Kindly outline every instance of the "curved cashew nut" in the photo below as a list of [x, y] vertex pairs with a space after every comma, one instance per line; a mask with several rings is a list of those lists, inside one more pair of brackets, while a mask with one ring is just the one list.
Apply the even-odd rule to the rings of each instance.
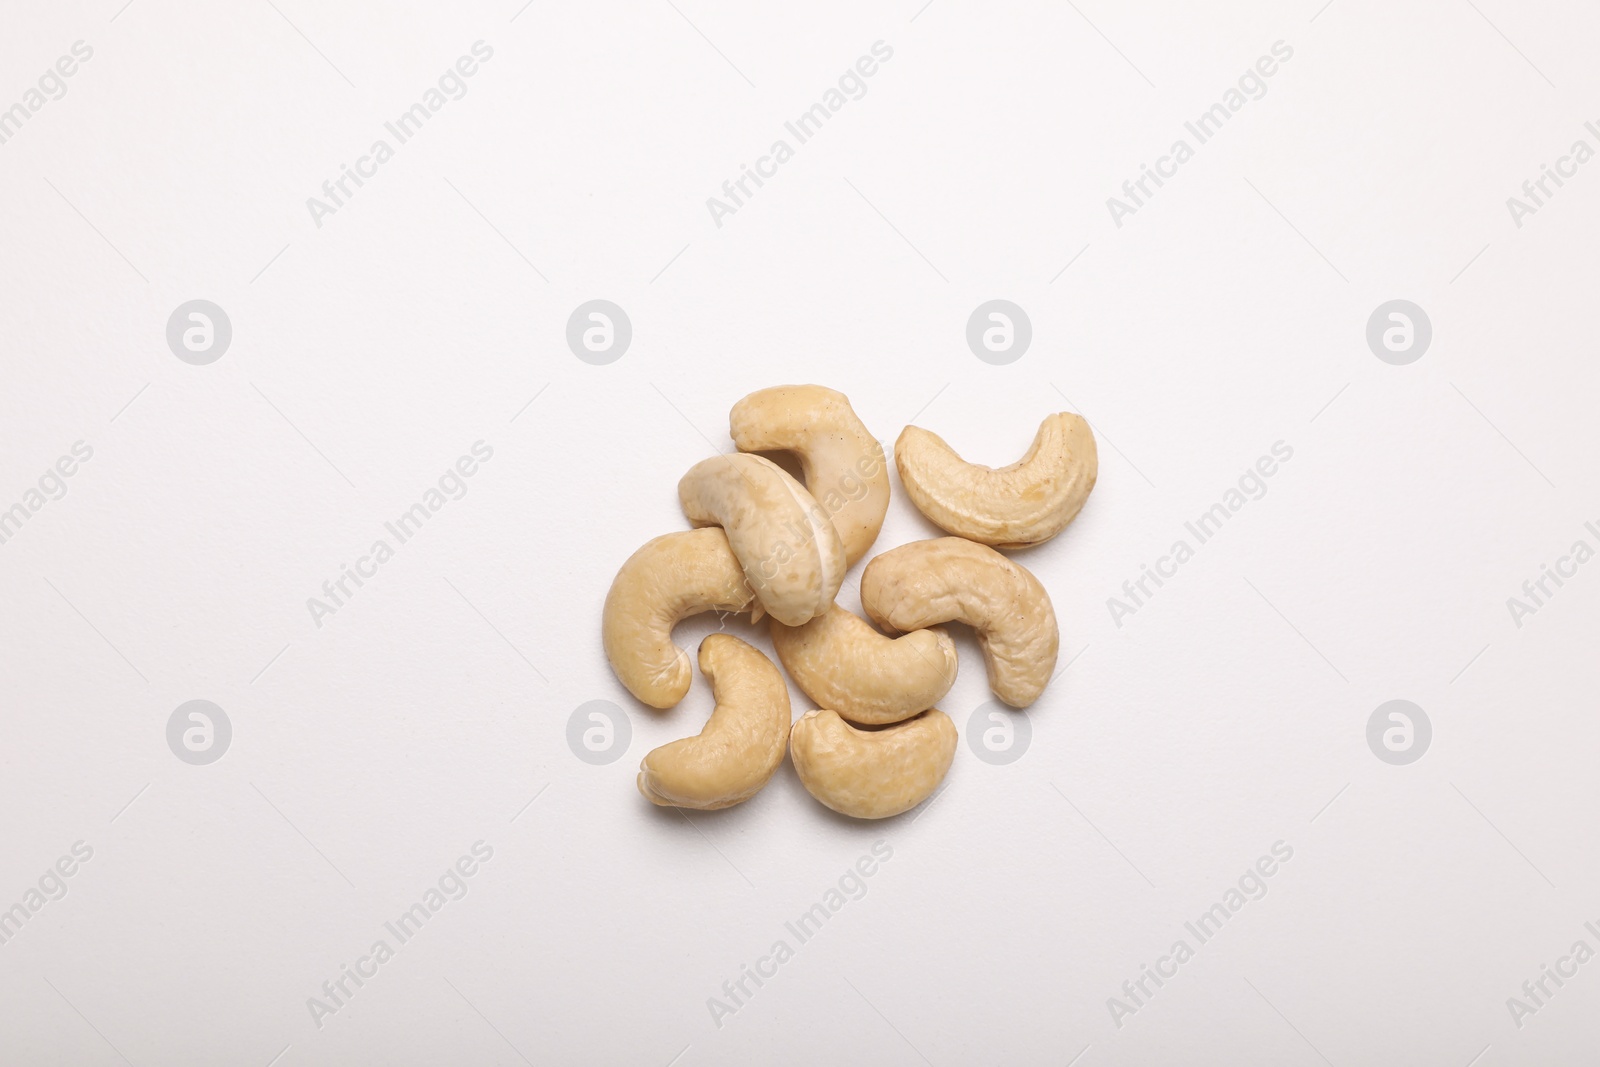
[[731, 635], [711, 634], [699, 646], [699, 665], [712, 687], [717, 704], [700, 734], [653, 749], [643, 760], [637, 781], [639, 790], [652, 804], [703, 810], [722, 809], [748, 800], [766, 784], [783, 760], [791, 713], [788, 689], [776, 666], [759, 650]]
[[1077, 414], [1056, 413], [1044, 419], [1028, 452], [1016, 463], [997, 469], [965, 462], [940, 436], [914, 426], [907, 426], [896, 443], [895, 459], [903, 484], [918, 510], [945, 531], [987, 545], [1013, 549], [1038, 544], [1055, 536], [1078, 514], [1097, 479], [1097, 447], [1089, 424]]
[[679, 482], [679, 499], [685, 514], [696, 526], [721, 525], [752, 589], [768, 613], [788, 625], [799, 625], [828, 610], [840, 586], [846, 569], [843, 549], [837, 531], [805, 488], [770, 460], [758, 456], [738, 453], [715, 456], [695, 465]]
[[800, 688], [821, 707], [833, 709], [846, 719], [859, 724], [881, 725], [902, 721], [934, 705], [951, 687], [957, 675], [957, 655], [951, 636], [941, 628], [919, 629], [894, 639], [883, 636], [855, 614], [837, 605], [824, 614], [799, 627], [789, 627], [774, 621], [771, 627], [772, 642], [783, 664]]
[[646, 543], [623, 564], [613, 582], [604, 604], [602, 625], [604, 650], [616, 676], [635, 697], [654, 708], [670, 708], [680, 701], [691, 686], [692, 674], [688, 653], [673, 644], [670, 631], [684, 617], [710, 610], [733, 612], [751, 610], [754, 620], [763, 614], [722, 529], [711, 528], [663, 535]]
[[881, 530], [890, 497], [888, 470], [882, 446], [865, 427], [843, 393], [816, 384], [771, 387], [749, 394], [735, 405], [730, 414], [730, 435], [742, 452], [789, 451], [798, 455], [807, 489], [831, 518], [844, 546], [848, 567], [864, 556]]
[[861, 599], [868, 616], [889, 632], [909, 632], [947, 621], [959, 621], [974, 627], [985, 662], [990, 687], [1004, 703], [1024, 708], [1036, 700], [1052, 676], [1059, 645], [1058, 625], [1047, 591], [1030, 572], [993, 549], [955, 536], [909, 543], [873, 558], [865, 568], [861, 582]]
[[958, 731], [949, 717], [935, 708], [912, 719], [874, 732], [853, 728], [833, 710], [812, 710], [795, 722], [790, 733], [790, 754], [799, 777], [812, 796], [831, 809], [845, 815], [865, 819], [886, 818], [910, 809], [932, 794], [951, 766], [958, 741]]

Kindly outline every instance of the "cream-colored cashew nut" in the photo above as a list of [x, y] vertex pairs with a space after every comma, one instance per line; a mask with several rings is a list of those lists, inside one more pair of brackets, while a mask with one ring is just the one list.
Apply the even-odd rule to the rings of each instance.
[[763, 457], [738, 453], [715, 456], [696, 465], [679, 481], [679, 499], [685, 515], [697, 526], [718, 525], [725, 529], [728, 541], [744, 572], [745, 578], [768, 613], [788, 625], [799, 625], [825, 612], [834, 600], [846, 570], [844, 553], [837, 531], [807, 490], [781, 468]]
[[951, 636], [941, 628], [921, 629], [893, 639], [884, 636], [855, 614], [836, 604], [827, 613], [799, 627], [789, 627], [775, 621], [771, 625], [772, 642], [785, 668], [810, 699], [857, 724], [880, 725], [899, 722], [933, 706], [951, 687], [957, 675], [957, 654]]
[[888, 467], [881, 443], [866, 429], [843, 393], [818, 385], [789, 385], [758, 390], [739, 401], [730, 412], [730, 434], [737, 447], [743, 452], [788, 451], [798, 455], [806, 487], [835, 525], [843, 544], [848, 566], [864, 556], [881, 530], [890, 497]]
[[672, 628], [683, 618], [706, 611], [751, 611], [754, 620], [763, 614], [722, 529], [710, 528], [669, 534], [648, 541], [624, 563], [613, 582], [604, 604], [602, 624], [604, 650], [616, 676], [635, 697], [654, 708], [670, 708], [681, 700], [693, 682], [689, 655], [671, 641]]
[[866, 819], [886, 818], [911, 809], [934, 792], [951, 765], [958, 742], [958, 730], [945, 713], [932, 708], [913, 719], [872, 732], [851, 726], [834, 710], [813, 710], [794, 723], [790, 735], [790, 754], [801, 782], [818, 801], [843, 815]]
[[705, 810], [722, 809], [746, 801], [765, 785], [782, 762], [791, 718], [788, 689], [779, 671], [766, 655], [740, 639], [724, 634], [711, 634], [700, 644], [699, 665], [712, 687], [716, 705], [701, 733], [654, 749], [643, 759], [637, 781], [640, 792], [655, 805]]
[[966, 462], [936, 433], [908, 425], [896, 442], [895, 461], [908, 495], [925, 516], [945, 531], [983, 544], [1006, 548], [1018, 548], [1038, 544], [1055, 536], [1078, 514], [1097, 479], [1097, 449], [1093, 433], [1085, 419], [1073, 413], [1056, 413], [1044, 419], [1028, 452], [1017, 462], [999, 469]]
[[1015, 707], [1026, 707], [1038, 698], [1053, 674], [1059, 643], [1058, 625], [1047, 591], [1030, 572], [993, 549], [956, 536], [909, 543], [873, 558], [864, 569], [861, 582], [862, 604], [869, 617], [889, 632], [910, 632], [943, 622], [958, 621], [973, 626], [985, 661], [990, 687], [1001, 700]]

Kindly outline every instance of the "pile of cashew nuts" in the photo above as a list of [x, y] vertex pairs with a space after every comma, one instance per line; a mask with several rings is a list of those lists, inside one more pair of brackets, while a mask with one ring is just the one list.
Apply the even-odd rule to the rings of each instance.
[[[1036, 701], [1053, 675], [1060, 636], [1050, 597], [1033, 574], [997, 550], [1035, 546], [1055, 536], [1077, 515], [1097, 480], [1097, 449], [1089, 424], [1073, 413], [1050, 414], [1021, 460], [999, 470], [966, 462], [937, 434], [908, 425], [895, 444], [895, 462], [907, 494], [925, 517], [952, 536], [908, 543], [871, 559], [860, 576], [861, 603], [875, 626], [833, 602], [848, 569], [867, 554], [882, 527], [891, 491], [882, 448], [840, 392], [817, 385], [764, 388], [733, 407], [729, 429], [739, 451], [695, 464], [678, 484], [682, 512], [696, 528], [651, 539], [622, 565], [603, 609], [603, 643], [612, 670], [632, 695], [653, 708], [672, 708], [692, 685], [690, 656], [672, 642], [672, 628], [689, 615], [710, 611], [769, 616], [773, 646], [797, 686], [820, 707], [792, 722], [788, 686], [763, 652], [728, 633], [711, 634], [699, 646], [698, 663], [711, 686], [716, 706], [701, 733], [655, 748], [642, 761], [637, 788], [653, 804], [708, 811], [742, 803], [764, 788], [788, 752], [804, 787], [823, 805], [848, 816], [871, 819], [899, 815], [933, 794], [951, 766], [959, 735], [949, 716], [934, 707], [956, 681], [958, 652], [942, 623], [959, 622], [974, 628], [994, 695], [1015, 708]], [[789, 452], [799, 460], [804, 485], [794, 477], [758, 452]]]

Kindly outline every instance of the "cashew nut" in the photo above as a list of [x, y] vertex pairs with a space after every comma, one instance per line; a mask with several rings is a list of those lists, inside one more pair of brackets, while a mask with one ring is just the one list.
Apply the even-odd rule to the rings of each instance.
[[838, 532], [806, 489], [770, 460], [749, 454], [737, 453], [713, 457], [695, 465], [679, 482], [679, 499], [685, 514], [696, 526], [721, 525], [752, 589], [768, 613], [788, 625], [799, 625], [828, 610], [840, 586], [847, 566]]
[[855, 614], [837, 605], [799, 628], [772, 622], [771, 637], [780, 660], [802, 690], [821, 707], [833, 709], [852, 722], [874, 726], [898, 722], [933, 706], [951, 687], [957, 675], [957, 657], [953, 640], [943, 628], [920, 629], [894, 639], [883, 636]]
[[889, 477], [882, 445], [865, 427], [843, 393], [816, 384], [771, 387], [750, 394], [738, 402], [730, 413], [730, 434], [737, 447], [743, 452], [790, 451], [798, 455], [807, 489], [832, 519], [843, 544], [848, 567], [864, 556], [876, 538], [884, 521], [890, 495]]
[[873, 732], [852, 727], [834, 710], [813, 710], [794, 723], [790, 736], [790, 754], [799, 777], [811, 795], [826, 806], [848, 816], [867, 819], [886, 818], [910, 809], [932, 794], [951, 766], [958, 741], [958, 731], [949, 717], [937, 709], [930, 709], [913, 719]]
[[762, 612], [722, 529], [711, 528], [667, 534], [647, 542], [624, 563], [613, 582], [604, 604], [602, 629], [605, 652], [616, 676], [636, 698], [655, 708], [670, 708], [680, 701], [691, 686], [692, 672], [688, 654], [673, 644], [670, 631], [684, 617], [710, 610], [733, 612], [751, 610], [753, 619], [760, 619]]
[[1021, 708], [1035, 702], [1052, 676], [1060, 642], [1057, 623], [1047, 591], [1030, 572], [993, 549], [956, 536], [909, 543], [875, 557], [866, 565], [861, 578], [861, 599], [868, 616], [888, 632], [907, 632], [954, 620], [973, 626], [985, 661], [990, 687], [1003, 702]]
[[914, 504], [926, 517], [945, 531], [983, 544], [1007, 548], [1018, 548], [1038, 544], [1055, 536], [1078, 514], [1097, 479], [1097, 447], [1089, 424], [1077, 414], [1056, 413], [1044, 419], [1028, 452], [1016, 463], [997, 469], [964, 461], [940, 436], [914, 426], [907, 426], [896, 443], [895, 458], [901, 479]]
[[788, 689], [776, 666], [759, 650], [731, 635], [711, 634], [699, 646], [699, 665], [712, 687], [716, 705], [701, 733], [654, 749], [643, 759], [637, 781], [640, 792], [655, 805], [707, 810], [725, 808], [747, 800], [766, 784], [783, 760], [791, 713]]

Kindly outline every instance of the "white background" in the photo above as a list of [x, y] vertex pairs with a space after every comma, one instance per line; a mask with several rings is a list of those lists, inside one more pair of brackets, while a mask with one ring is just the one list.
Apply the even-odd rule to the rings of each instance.
[[[1592, 319], [1600, 166], [1590, 165], [1518, 229], [1504, 202], [1600, 118], [1599, 17], [1581, 5], [1474, 0], [1302, 3], [751, 5], [682, 0], [611, 4], [101, 1], [9, 6], [0, 38], [0, 106], [10, 106], [78, 39], [95, 54], [0, 152], [1, 508], [81, 439], [95, 455], [0, 551], [1, 908], [81, 839], [95, 854], [0, 953], [0, 1061], [19, 1064], [1127, 1064], [1571, 1064], [1600, 1048], [1600, 960], [1517, 1027], [1505, 1002], [1600, 920], [1595, 643], [1600, 564], [1590, 564], [1518, 628], [1505, 603], [1600, 518]], [[835, 817], [804, 794], [789, 765], [748, 805], [687, 819], [644, 803], [632, 779], [645, 751], [698, 729], [712, 703], [703, 679], [674, 711], [645, 710], [610, 675], [599, 645], [599, 608], [615, 568], [648, 537], [681, 528], [676, 479], [727, 441], [726, 412], [747, 391], [793, 381], [835, 386], [886, 443], [914, 418], [978, 462], [1010, 463], [1051, 410], [1084, 412], [1101, 440], [1099, 487], [1066, 533], [1020, 558], [1051, 590], [1070, 667], [1030, 712], [1032, 747], [1011, 766], [987, 766], [963, 742], [943, 793], [914, 813], [873, 825]], [[306, 603], [480, 438], [494, 459], [336, 615], [314, 626]], [[880, 39], [895, 50], [867, 87], [720, 229], [704, 205]], [[1294, 459], [1138, 613], [1115, 626], [1105, 604], [1280, 439]], [[1105, 204], [1280, 39], [1294, 57], [1142, 210], [1115, 227]], [[480, 838], [494, 859], [335, 1015], [316, 1025], [306, 1004]], [[894, 858], [736, 1014], [714, 1025], [708, 1000], [880, 839]], [[1106, 1003], [1280, 839], [1294, 859], [1136, 1014], [1116, 1025]], [[315, 226], [305, 204], [481, 38], [494, 58], [336, 214]], [[180, 763], [164, 739], [171, 711], [195, 697], [217, 702], [234, 724], [231, 750], [209, 767]], [[1011, 366], [980, 363], [963, 339], [968, 314], [995, 296], [1028, 310], [1034, 345]], [[611, 366], [580, 363], [563, 341], [568, 314], [596, 296], [626, 308], [635, 340]], [[1400, 297], [1427, 309], [1433, 345], [1409, 367], [1380, 363], [1364, 341], [1372, 309]], [[1366, 746], [1367, 717], [1396, 697], [1426, 709], [1435, 739], [1419, 763], [1390, 767]], [[168, 315], [195, 297], [227, 310], [232, 347], [209, 367], [180, 363], [164, 342]], [[596, 698], [624, 707], [634, 735], [624, 759], [590, 767], [566, 747], [568, 715]], [[961, 725], [988, 696], [973, 643], [963, 634], [961, 677], [943, 705]], [[896, 485], [879, 550], [933, 533]], [[691, 649], [716, 620], [696, 619], [677, 632]]]

